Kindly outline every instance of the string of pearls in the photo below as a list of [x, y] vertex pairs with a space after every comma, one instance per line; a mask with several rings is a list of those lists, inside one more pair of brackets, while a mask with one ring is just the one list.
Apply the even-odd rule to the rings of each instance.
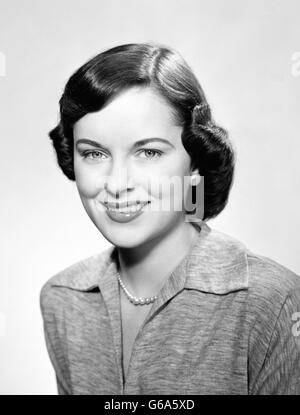
[[130, 301], [132, 303], [135, 305], [146, 305], [154, 302], [157, 298], [157, 296], [147, 297], [136, 297], [129, 293], [129, 292], [122, 280], [119, 274], [117, 274], [117, 277], [119, 281], [120, 285], [124, 291], [126, 295]]

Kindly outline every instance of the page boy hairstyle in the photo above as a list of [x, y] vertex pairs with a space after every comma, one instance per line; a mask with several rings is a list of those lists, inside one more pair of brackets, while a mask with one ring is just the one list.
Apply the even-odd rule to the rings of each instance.
[[203, 220], [211, 219], [219, 214], [224, 208], [227, 202], [234, 175], [235, 153], [232, 144], [229, 140], [226, 130], [216, 124], [212, 118], [211, 111], [201, 86], [187, 63], [178, 52], [164, 45], [152, 42], [144, 43], [124, 44], [110, 49], [98, 54], [83, 65], [71, 76], [66, 85], [59, 102], [60, 106], [60, 119], [58, 124], [49, 134], [56, 152], [58, 163], [64, 174], [71, 180], [75, 180], [73, 160], [73, 124], [88, 113], [98, 111], [106, 104], [120, 93], [131, 87], [150, 87], [163, 96], [170, 105], [176, 125], [183, 126], [181, 139], [184, 147], [191, 158], [191, 165], [193, 169], [198, 168], [200, 175], [204, 177], [204, 207]]

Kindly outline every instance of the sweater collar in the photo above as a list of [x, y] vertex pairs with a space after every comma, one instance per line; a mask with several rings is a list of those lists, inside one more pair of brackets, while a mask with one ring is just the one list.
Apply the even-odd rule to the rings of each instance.
[[[183, 289], [192, 289], [211, 294], [224, 294], [248, 288], [248, 272], [247, 249], [241, 242], [230, 236], [209, 227], [206, 222], [194, 223], [199, 232], [198, 237], [187, 255], [174, 269], [166, 281], [160, 292], [160, 296], [156, 303], [164, 302]], [[111, 246], [103, 252], [76, 263], [52, 277], [52, 285], [67, 287], [76, 290], [87, 292], [97, 289], [103, 291], [117, 286], [117, 247]]]

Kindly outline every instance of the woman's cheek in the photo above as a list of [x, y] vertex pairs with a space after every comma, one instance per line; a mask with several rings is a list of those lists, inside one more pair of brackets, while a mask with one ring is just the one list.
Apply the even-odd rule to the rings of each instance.
[[76, 169], [75, 172], [76, 182], [77, 188], [81, 196], [85, 198], [92, 198], [96, 197], [99, 193], [102, 185], [103, 188], [103, 184], [100, 178], [99, 179], [99, 174], [96, 174], [92, 171], [88, 169]]

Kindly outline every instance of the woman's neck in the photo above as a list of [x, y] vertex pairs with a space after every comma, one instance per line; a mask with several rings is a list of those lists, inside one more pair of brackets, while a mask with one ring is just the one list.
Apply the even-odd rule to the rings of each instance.
[[188, 253], [197, 240], [200, 231], [189, 222], [184, 222], [178, 226], [173, 228], [170, 232], [162, 236], [160, 235], [156, 238], [138, 247], [128, 249], [118, 248], [118, 256], [121, 278], [128, 289], [130, 293], [138, 297], [149, 297], [157, 294], [170, 274]]

